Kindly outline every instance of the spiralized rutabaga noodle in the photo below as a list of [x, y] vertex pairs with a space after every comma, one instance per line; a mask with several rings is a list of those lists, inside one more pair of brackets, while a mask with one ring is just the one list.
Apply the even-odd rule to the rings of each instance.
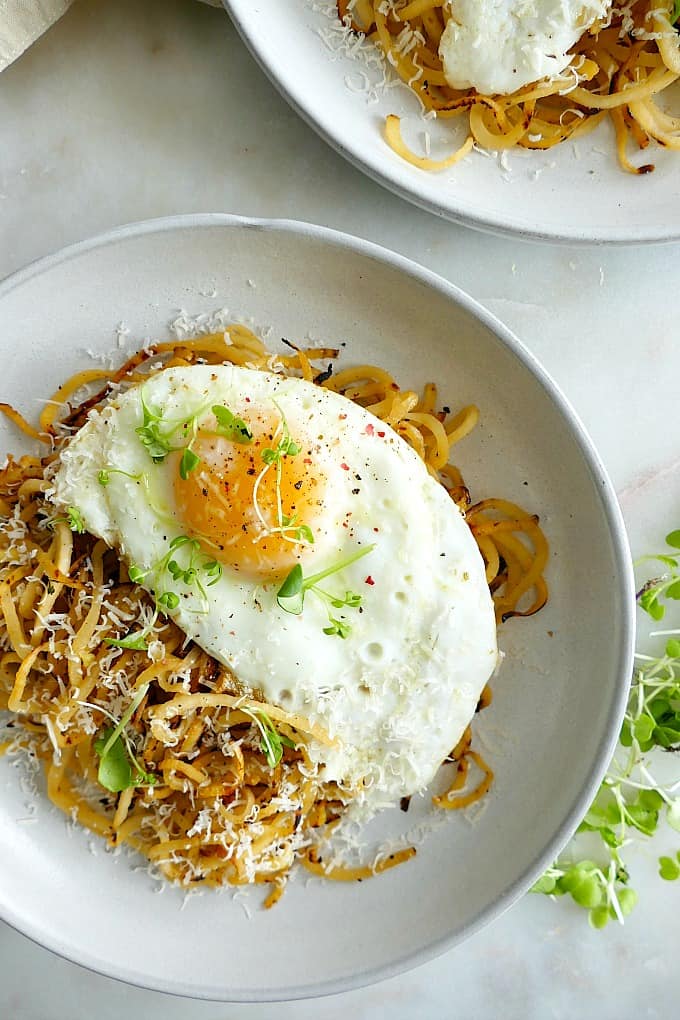
[[[190, 641], [170, 620], [160, 616], [153, 625], [147, 650], [113, 647], [106, 640], [122, 638], [135, 623], [148, 625], [153, 613], [152, 599], [131, 580], [124, 564], [104, 543], [56, 518], [43, 497], [62, 444], [85, 422], [88, 412], [118, 388], [138, 384], [163, 367], [227, 362], [294, 375], [344, 394], [393, 427], [415, 450], [465, 514], [482, 552], [499, 619], [536, 612], [548, 598], [543, 574], [549, 550], [536, 518], [503, 499], [473, 503], [460, 471], [448, 461], [451, 449], [473, 429], [479, 416], [475, 406], [439, 411], [436, 387], [429, 383], [422, 394], [401, 390], [387, 371], [370, 365], [331, 371], [338, 350], [322, 348], [270, 355], [260, 340], [242, 325], [232, 325], [223, 333], [155, 344], [134, 355], [116, 372], [93, 370], [74, 375], [45, 405], [36, 429], [6, 404], [0, 409], [30, 437], [42, 439], [49, 452], [43, 457], [9, 458], [0, 472], [0, 708], [14, 714], [14, 735], [1, 749], [28, 749], [44, 766], [49, 797], [65, 813], [115, 846], [126, 844], [145, 855], [166, 878], [186, 886], [268, 883], [267, 907], [279, 898], [294, 860], [332, 879], [362, 879], [413, 856], [412, 846], [362, 867], [332, 866], [320, 856], [323, 835], [331, 831], [353, 794], [321, 779], [308, 754], [308, 742], [332, 743], [323, 728], [244, 692], [231, 672]], [[450, 790], [433, 799], [442, 808], [461, 809], [484, 795], [494, 774], [471, 745], [470, 727], [450, 756], [456, 771]], [[98, 771], [117, 728], [125, 784], [98, 785]], [[464, 793], [471, 763], [482, 779]], [[73, 403], [86, 385], [101, 387], [84, 401]], [[266, 738], [279, 742], [279, 755], [267, 756]], [[488, 687], [480, 700], [480, 709], [490, 702]]]
[[572, 60], [562, 74], [526, 86], [509, 95], [481, 95], [473, 89], [457, 90], [447, 84], [438, 50], [440, 39], [451, 14], [448, 4], [439, 0], [337, 0], [340, 19], [354, 32], [364, 34], [378, 46], [399, 77], [417, 94], [424, 109], [442, 120], [465, 117], [468, 128], [466, 140], [449, 158], [439, 161], [418, 156], [409, 149], [401, 137], [400, 118], [388, 115], [385, 127], [386, 141], [398, 155], [421, 169], [436, 171], [451, 166], [469, 152], [474, 142], [486, 150], [501, 150], [518, 146], [529, 149], [548, 149], [565, 140], [584, 136], [606, 117], [611, 117], [615, 131], [617, 156], [622, 169], [637, 175], [653, 171], [653, 164], [632, 165], [627, 152], [632, 145], [643, 151], [654, 140], [666, 148], [680, 150], [680, 119], [668, 115], [659, 107], [658, 97], [680, 76], [680, 37], [673, 25], [679, 13], [676, 5], [668, 0], [641, 0], [613, 5], [608, 21], [595, 23], [571, 50]]

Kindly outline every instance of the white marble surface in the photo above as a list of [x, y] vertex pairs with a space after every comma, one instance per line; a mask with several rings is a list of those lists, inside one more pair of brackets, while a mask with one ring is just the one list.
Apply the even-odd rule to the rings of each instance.
[[[619, 492], [635, 551], [657, 545], [666, 531], [680, 523], [680, 429], [677, 412], [680, 349], [676, 320], [680, 246], [640, 249], [572, 249], [531, 245], [476, 234], [434, 219], [388, 195], [344, 163], [288, 110], [242, 47], [226, 16], [187, 0], [121, 0], [107, 4], [80, 0], [56, 27], [0, 78], [0, 277], [65, 244], [127, 221], [187, 211], [226, 211], [309, 220], [344, 229], [396, 249], [447, 276], [498, 314], [534, 351], [566, 391], [593, 436]], [[655, 859], [674, 841], [661, 840], [635, 858], [635, 883], [642, 901], [627, 925], [592, 933], [580, 911], [528, 896], [489, 928], [437, 961], [385, 983], [322, 1002], [248, 1007], [189, 1002], [124, 986], [86, 972], [51, 955], [0, 924], [0, 1016], [9, 1020], [109, 1020], [123, 1016], [156, 1020], [262, 1020], [275, 1014], [283, 1020], [313, 1017], [404, 1020], [460, 1016], [506, 1020], [671, 1018], [680, 1012], [680, 971], [676, 963], [680, 932], [679, 889], [655, 878]]]

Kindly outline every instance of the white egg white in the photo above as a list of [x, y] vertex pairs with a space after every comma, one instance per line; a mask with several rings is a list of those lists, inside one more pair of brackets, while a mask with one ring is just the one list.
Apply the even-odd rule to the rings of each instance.
[[[370, 554], [323, 582], [328, 591], [342, 593], [350, 589], [362, 595], [362, 608], [338, 609], [352, 629], [345, 639], [324, 634], [328, 621], [323, 602], [308, 592], [301, 616], [285, 613], [275, 601], [280, 579], [258, 584], [226, 569], [203, 600], [194, 588], [181, 588], [180, 605], [170, 615], [188, 636], [232, 670], [244, 687], [261, 691], [266, 699], [324, 726], [337, 741], [335, 748], [313, 747], [312, 752], [328, 777], [356, 787], [363, 782], [367, 798], [376, 807], [414, 793], [427, 785], [468, 724], [498, 658], [494, 613], [480, 554], [467, 524], [443, 488], [428, 473], [418, 455], [390, 428], [344, 397], [300, 380], [238, 367], [196, 366], [163, 370], [144, 384], [145, 399], [171, 418], [187, 416], [206, 404], [221, 403], [245, 418], [252, 407], [276, 406], [287, 420], [292, 437], [303, 446], [314, 443], [315, 457], [309, 471], [322, 471], [327, 480], [326, 494], [304, 570], [307, 576], [362, 548], [375, 544]], [[59, 507], [77, 506], [87, 527], [145, 572], [144, 586], [162, 592], [168, 579], [158, 576], [158, 566], [173, 540], [187, 530], [175, 511], [170, 461], [154, 465], [135, 431], [142, 421], [140, 390], [136, 388], [115, 397], [89, 420], [63, 450], [52, 497]], [[108, 486], [99, 484], [99, 471], [113, 468], [128, 474], [110, 473]]]
[[452, 87], [458, 89], [474, 88], [482, 94], [509, 94], [530, 83], [557, 75], [563, 71], [570, 61], [568, 51], [595, 21], [606, 16], [612, 0], [450, 0], [451, 15], [441, 39], [439, 50], [447, 80]]

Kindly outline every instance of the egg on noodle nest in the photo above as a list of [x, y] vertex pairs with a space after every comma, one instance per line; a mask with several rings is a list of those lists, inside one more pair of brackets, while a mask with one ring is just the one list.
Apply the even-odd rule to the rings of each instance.
[[[166, 360], [142, 372], [139, 357], [118, 373], [113, 385], [74, 413], [62, 434], [52, 415], [41, 422], [55, 449], [46, 459], [8, 460], [0, 488], [5, 519], [1, 534], [6, 706], [25, 722], [33, 719], [32, 750], [45, 760], [51, 799], [114, 843], [127, 842], [183, 884], [274, 882], [277, 895], [295, 858], [329, 877], [360, 877], [377, 868], [323, 867], [319, 837], [349, 817], [365, 821], [379, 810], [425, 790], [453, 748], [458, 765], [453, 790], [463, 787], [471, 762], [483, 769], [482, 794], [492, 773], [471, 747], [468, 727], [499, 660], [493, 593], [535, 594], [529, 613], [545, 601], [545, 544], [535, 519], [503, 501], [477, 504], [466, 517], [438, 473], [448, 462], [447, 413], [433, 410], [434, 387], [422, 401], [408, 399], [400, 416], [386, 414], [403, 395], [382, 369], [365, 369], [363, 399], [351, 399], [327, 370], [314, 383], [307, 354], [272, 359], [253, 336], [237, 364], [218, 356], [220, 344], [233, 343], [226, 335], [164, 345]], [[107, 812], [96, 808], [72, 778], [76, 774], [108, 792]], [[522, 612], [501, 599], [504, 616]]]

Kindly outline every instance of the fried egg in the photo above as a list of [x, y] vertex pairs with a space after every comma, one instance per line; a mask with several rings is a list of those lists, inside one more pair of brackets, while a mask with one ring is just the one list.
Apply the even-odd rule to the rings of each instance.
[[[152, 593], [185, 634], [232, 671], [245, 691], [260, 691], [266, 700], [324, 727], [334, 741], [332, 748], [313, 745], [310, 752], [325, 777], [362, 790], [375, 808], [423, 789], [462, 734], [498, 659], [494, 613], [480, 554], [467, 524], [443, 487], [429, 474], [421, 459], [394, 430], [345, 397], [301, 380], [241, 367], [201, 365], [160, 371], [143, 384], [114, 397], [90, 418], [61, 452], [52, 498], [60, 508], [77, 508], [87, 530], [118, 551], [135, 579]], [[305, 591], [301, 612], [291, 612], [276, 599], [283, 583], [298, 564], [304, 580], [324, 572], [327, 576]]]
[[560, 74], [570, 62], [568, 51], [595, 21], [606, 16], [611, 6], [610, 0], [451, 0], [450, 7], [451, 16], [441, 38], [439, 52], [447, 82], [455, 89], [474, 89], [483, 94], [509, 94], [528, 84]]

